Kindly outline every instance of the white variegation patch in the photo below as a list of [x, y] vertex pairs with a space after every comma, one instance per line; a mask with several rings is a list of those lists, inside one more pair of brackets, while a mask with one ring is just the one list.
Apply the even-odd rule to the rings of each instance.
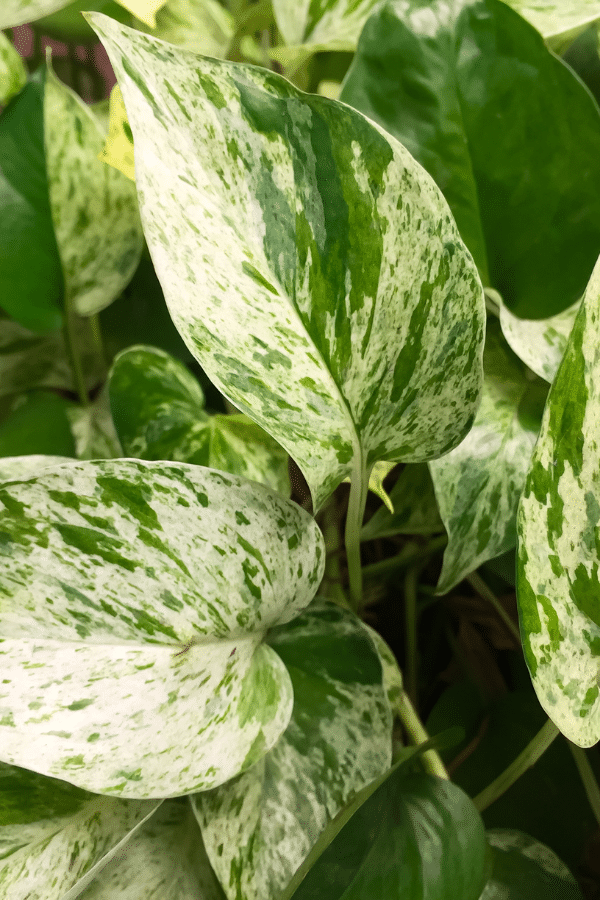
[[595, 21], [600, 20], [600, 0], [535, 0], [503, 0], [538, 30], [548, 42], [552, 48], [559, 52], [573, 40], [578, 34]]
[[141, 829], [120, 855], [108, 864], [85, 892], [81, 894], [81, 900], [150, 900], [224, 900], [224, 894], [210, 866], [203, 845], [200, 831], [188, 803], [166, 800], [158, 811]]
[[50, 204], [54, 229], [64, 276], [67, 306], [81, 315], [90, 316], [109, 306], [129, 282], [140, 260], [143, 242], [135, 185], [119, 171], [103, 163], [98, 157], [103, 148], [105, 136], [97, 119], [76, 94], [60, 82], [49, 67], [46, 78], [44, 97], [44, 135]]
[[48, 15], [68, 5], [69, 0], [2, 0], [0, 7], [0, 29], [4, 30], [30, 22]]
[[63, 780], [95, 792], [133, 798], [172, 796], [212, 788], [255, 763], [277, 740], [288, 724], [293, 702], [291, 681], [282, 660], [262, 641], [269, 627], [292, 620], [311, 601], [324, 573], [323, 538], [313, 519], [297, 506], [262, 485], [199, 466], [126, 460], [100, 460], [59, 465], [26, 480], [8, 482], [0, 487], [0, 671], [0, 759]]
[[27, 81], [27, 70], [22, 59], [6, 35], [0, 32], [0, 106], [5, 104], [24, 87]]
[[600, 470], [598, 464], [600, 446], [600, 262], [591, 277], [546, 404], [540, 435], [536, 446], [519, 509], [518, 524], [517, 597], [525, 656], [539, 701], [553, 722], [570, 741], [586, 748], [600, 740]]
[[[479, 900], [499, 900], [510, 897], [514, 892], [519, 893], [526, 877], [524, 870], [529, 876], [528, 883], [539, 884], [538, 890], [546, 888], [548, 897], [581, 897], [575, 879], [567, 867], [551, 848], [525, 833], [512, 829], [497, 828], [486, 830], [487, 840], [492, 849], [492, 872]], [[523, 856], [527, 862], [523, 867]]]
[[516, 544], [516, 513], [541, 421], [541, 409], [539, 418], [522, 416], [520, 408], [530, 388], [525, 368], [504, 341], [498, 321], [492, 318], [488, 321], [486, 345], [484, 353], [484, 381], [483, 398], [472, 429], [460, 445], [442, 458], [428, 463], [441, 516], [448, 535], [448, 540], [436, 593], [445, 594], [483, 563], [511, 549]]
[[570, 307], [557, 315], [542, 320], [528, 320], [517, 317], [502, 303], [499, 304], [501, 325], [503, 333], [509, 345], [519, 358], [536, 374], [551, 384], [560, 363], [581, 302], [578, 301]]
[[470, 428], [479, 400], [484, 311], [482, 286], [443, 197], [433, 181], [397, 141], [353, 109], [323, 97], [303, 94], [279, 76], [261, 69], [199, 57], [123, 27], [95, 13], [89, 17], [104, 42], [119, 79], [136, 145], [136, 176], [145, 233], [173, 320], [189, 348], [224, 396], [266, 430], [296, 459], [310, 486], [316, 512], [342, 479], [382, 459], [415, 461], [437, 457], [459, 443]]
[[274, 748], [252, 769], [217, 789], [192, 796], [191, 801], [200, 824], [209, 857], [229, 900], [277, 900], [325, 827], [358, 791], [388, 770], [391, 763], [392, 741], [392, 718], [380, 660], [361, 622], [351, 613], [318, 597], [298, 619], [271, 632], [268, 641], [286, 663], [294, 685], [294, 710], [288, 727]]
[[32, 454], [23, 456], [7, 457], [0, 458], [0, 483], [16, 480], [21, 480], [28, 477], [33, 477], [37, 475], [45, 468], [51, 467], [65, 463], [72, 463], [73, 459], [69, 457], [54, 456], [39, 454]]
[[[129, 801], [83, 794], [81, 798], [70, 803], [70, 812], [60, 814], [61, 804], [65, 804], [59, 782], [55, 789], [56, 807], [52, 815], [52, 786], [40, 785], [46, 796], [47, 814], [44, 818], [32, 820], [30, 807], [32, 782], [38, 776], [0, 764], [0, 897], [12, 900], [70, 900], [80, 895], [88, 881], [132, 840], [140, 826], [157, 810], [162, 800]], [[4, 790], [10, 791], [11, 772], [16, 773], [12, 790], [25, 784], [31, 789], [23, 794], [23, 807], [21, 813], [14, 809], [15, 794], [2, 796]], [[8, 814], [11, 825], [3, 823]]]

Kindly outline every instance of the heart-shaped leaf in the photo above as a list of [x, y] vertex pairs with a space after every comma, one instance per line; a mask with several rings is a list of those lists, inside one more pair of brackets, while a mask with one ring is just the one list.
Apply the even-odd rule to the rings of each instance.
[[163, 459], [187, 462], [219, 469], [264, 483], [289, 497], [288, 455], [275, 441], [245, 415], [208, 415], [204, 409], [205, 401], [201, 386], [180, 361], [161, 350], [146, 346], [133, 346], [117, 355], [109, 375], [109, 391], [112, 414], [125, 455], [145, 459]]
[[294, 709], [288, 727], [274, 748], [250, 771], [212, 791], [194, 795], [190, 800], [198, 818], [210, 861], [230, 900], [276, 900], [306, 857], [321, 831], [358, 791], [387, 770], [391, 763], [392, 741], [392, 719], [378, 655], [359, 619], [347, 610], [319, 598], [296, 620], [272, 630], [267, 640], [287, 666], [294, 688]]
[[549, 392], [540, 433], [519, 507], [518, 528], [517, 593], [525, 657], [540, 704], [562, 733], [575, 744], [587, 748], [600, 740], [600, 669], [598, 658], [600, 643], [600, 574], [598, 526], [600, 519], [600, 471], [598, 467], [600, 384], [600, 314], [600, 261], [594, 270], [573, 326], [561, 364]]
[[0, 891], [4, 897], [14, 900], [66, 900], [80, 895], [86, 880], [124, 846], [143, 822], [152, 815], [161, 801], [130, 801], [94, 796], [61, 781], [8, 765], [0, 763]]
[[120, 856], [113, 859], [81, 896], [81, 900], [178, 900], [224, 900], [225, 896], [210, 866], [202, 842], [200, 831], [187, 802], [167, 800], [150, 820], [145, 823]]
[[469, 430], [479, 399], [484, 314], [481, 285], [441, 194], [401, 145], [344, 104], [300, 92], [280, 76], [261, 69], [205, 58], [171, 47], [96, 14], [89, 17], [105, 44], [121, 85], [135, 142], [136, 170], [144, 230], [173, 320], [190, 349], [221, 393], [274, 437], [296, 460], [308, 480], [316, 512], [345, 476], [363, 476], [379, 459], [415, 461], [438, 456], [455, 446]]
[[449, 203], [462, 236], [477, 263], [484, 285], [497, 289], [510, 309], [521, 317], [544, 318], [560, 312], [580, 298], [595, 263], [600, 242], [600, 112], [594, 98], [570, 68], [548, 50], [538, 32], [501, 0], [387, 0], [368, 18], [339, 98], [365, 113], [399, 139], [435, 179]]
[[290, 678], [280, 657], [262, 641], [269, 627], [292, 620], [313, 598], [324, 570], [323, 538], [313, 519], [295, 504], [263, 486], [199, 466], [126, 460], [100, 460], [62, 465], [23, 481], [12, 481], [0, 487], [1, 532], [0, 689], [0, 759], [66, 780], [88, 790], [131, 798], [164, 797], [212, 788], [254, 764], [278, 739], [289, 723], [293, 702]]
[[[516, 543], [516, 519], [517, 509], [540, 425], [546, 388], [543, 382], [535, 389], [527, 379], [525, 367], [506, 344], [497, 319], [488, 319], [486, 344], [484, 352], [484, 383], [483, 398], [472, 429], [463, 442], [443, 458], [428, 463], [441, 516], [449, 536], [436, 593], [445, 594], [482, 564], [512, 548]], [[529, 401], [532, 390], [542, 391], [537, 407], [537, 415], [521, 416], [521, 407]]]

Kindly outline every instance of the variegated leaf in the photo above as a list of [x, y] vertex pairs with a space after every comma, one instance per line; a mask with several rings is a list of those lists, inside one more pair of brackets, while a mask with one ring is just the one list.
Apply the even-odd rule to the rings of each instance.
[[43, 468], [52, 467], [64, 463], [73, 463], [72, 459], [68, 457], [43, 455], [44, 454], [32, 454], [30, 455], [0, 458], [0, 484], [4, 482], [16, 480], [21, 480], [28, 477], [37, 475]]
[[166, 800], [158, 811], [140, 830], [121, 855], [110, 862], [92, 884], [81, 896], [81, 900], [163, 900], [224, 900], [225, 896], [210, 866], [202, 841], [202, 837], [189, 803], [178, 800]]
[[294, 709], [289, 726], [273, 749], [248, 772], [212, 791], [194, 795], [191, 801], [201, 827], [209, 859], [230, 900], [276, 900], [308, 854], [322, 830], [359, 790], [388, 770], [391, 763], [392, 739], [392, 717], [383, 682], [381, 661], [361, 623], [352, 613], [318, 597], [299, 618], [270, 632], [267, 642], [285, 662], [294, 686]]
[[600, 0], [535, 0], [503, 0], [514, 9], [540, 32], [552, 48], [559, 52], [590, 24], [600, 19]]
[[286, 44], [293, 46], [273, 48], [271, 55], [294, 69], [314, 53], [335, 50], [354, 50], [362, 28], [371, 11], [375, 6], [378, 0], [326, 0], [316, 3], [311, 0], [273, 0], [273, 10], [278, 28]]
[[70, 422], [75, 444], [76, 456], [80, 459], [103, 459], [121, 457], [128, 454], [124, 454], [114, 425], [111, 413], [107, 387], [106, 384], [94, 401], [85, 405], [80, 404], [67, 409], [67, 416]]
[[0, 32], [0, 106], [5, 104], [24, 87], [27, 81], [27, 70], [22, 59], [6, 35]]
[[116, 83], [110, 94], [109, 119], [109, 128], [104, 146], [100, 154], [99, 159], [123, 173], [130, 181], [135, 181], [135, 172], [133, 138], [128, 121], [120, 87]]
[[471, 432], [460, 445], [444, 457], [428, 463], [441, 516], [448, 534], [448, 540], [436, 593], [445, 594], [484, 562], [505, 552], [515, 545], [517, 508], [541, 422], [543, 403], [539, 409], [539, 417], [521, 414], [522, 405], [527, 406], [531, 383], [527, 380], [525, 368], [504, 341], [498, 320], [490, 318], [488, 322], [484, 362], [484, 383], [483, 398]]
[[291, 489], [288, 468], [288, 454], [268, 435], [245, 415], [208, 415], [204, 409], [204, 395], [199, 384], [182, 363], [162, 350], [147, 346], [133, 346], [116, 357], [109, 376], [109, 391], [113, 416], [125, 455], [147, 459], [165, 459], [209, 466], [264, 483], [289, 497]]
[[470, 428], [479, 401], [484, 308], [481, 283], [439, 189], [398, 142], [351, 108], [323, 97], [303, 94], [281, 77], [265, 70], [199, 57], [123, 27], [95, 13], [88, 17], [104, 42], [121, 85], [136, 146], [136, 175], [145, 233], [173, 320], [189, 348], [221, 392], [267, 431], [296, 459], [310, 486], [316, 513], [341, 480], [355, 472], [362, 479], [378, 459], [414, 461], [437, 457], [459, 443]]
[[6, 29], [30, 22], [42, 17], [50, 14], [68, 5], [69, 0], [3, 0], [0, 9], [0, 29]]
[[523, 897], [525, 887], [527, 900], [584, 900], [575, 879], [565, 864], [551, 848], [529, 835], [514, 829], [496, 828], [486, 830], [486, 837], [491, 849], [491, 873], [479, 900], [508, 900]]
[[439, 512], [431, 478], [427, 464], [419, 463], [405, 466], [396, 483], [390, 492], [390, 500], [394, 508], [393, 514], [384, 507], [378, 509], [361, 530], [361, 541], [365, 541], [400, 534], [423, 534], [427, 535], [443, 531], [444, 527]]
[[45, 79], [44, 116], [46, 162], [51, 212], [64, 278], [67, 304], [80, 315], [90, 316], [111, 304], [131, 279], [140, 260], [143, 242], [135, 185], [120, 172], [102, 163], [98, 157], [103, 148], [105, 136], [96, 118], [77, 95], [59, 81], [50, 68]]
[[126, 845], [140, 825], [156, 810], [161, 801], [129, 801], [92, 795], [59, 781], [8, 765], [0, 763], [0, 896], [12, 900], [67, 900], [79, 896], [87, 880]]
[[[150, 32], [153, 36], [195, 52], [218, 58], [225, 57], [235, 30], [235, 22], [232, 14], [215, 0], [168, 0], [158, 12], [156, 18], [156, 26]], [[142, 26], [139, 30], [148, 31], [147, 27]]]
[[527, 366], [540, 377], [551, 384], [554, 378], [561, 360], [581, 302], [578, 301], [566, 310], [554, 316], [539, 320], [526, 320], [515, 316], [503, 303], [499, 303], [500, 322], [504, 336], [512, 349]]
[[517, 592], [524, 653], [536, 694], [546, 713], [569, 740], [581, 747], [588, 747], [600, 740], [600, 564], [600, 470], [598, 464], [600, 432], [600, 261], [594, 269], [548, 397], [541, 428], [519, 508], [518, 523]]
[[383, 638], [370, 626], [363, 622], [363, 626], [372, 638], [378, 653], [382, 667], [382, 678], [390, 706], [393, 710], [404, 689], [403, 684], [403, 678], [396, 659], [392, 650]]
[[91, 791], [133, 798], [164, 797], [212, 788], [251, 766], [274, 744], [288, 725], [293, 703], [291, 682], [282, 660], [262, 641], [270, 626], [293, 619], [312, 599], [324, 572], [323, 538], [312, 518], [299, 507], [262, 485], [198, 466], [125, 460], [101, 460], [61, 465], [23, 481], [11, 481], [0, 488], [1, 539], [0, 605], [0, 759], [64, 780]]

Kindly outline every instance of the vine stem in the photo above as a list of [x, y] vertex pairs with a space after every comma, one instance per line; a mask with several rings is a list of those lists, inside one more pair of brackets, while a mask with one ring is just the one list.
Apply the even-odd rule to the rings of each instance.
[[65, 301], [65, 307], [63, 333], [66, 347], [70, 360], [74, 378], [76, 389], [80, 402], [85, 405], [89, 405], [89, 399], [86, 387], [81, 361], [77, 352], [75, 343], [74, 326], [73, 317], [69, 307], [71, 305]]
[[331, 581], [329, 594], [333, 600], [345, 608], [350, 609], [350, 604], [340, 581], [341, 573], [339, 555], [337, 551], [341, 549], [339, 524], [340, 514], [335, 493], [325, 508], [323, 515], [322, 529], [327, 553], [326, 558], [324, 581]]
[[571, 742], [567, 740], [568, 745], [573, 757], [578, 770], [591, 808], [597, 821], [600, 826], [600, 788], [596, 780], [594, 773], [584, 750]]
[[549, 718], [545, 724], [526, 747], [508, 767], [489, 785], [472, 800], [479, 813], [483, 811], [510, 788], [526, 770], [533, 766], [559, 734], [558, 728]]
[[515, 638], [519, 646], [521, 646], [521, 639], [519, 630], [493, 592], [477, 572], [473, 572], [465, 578], [480, 596], [483, 599], [487, 601], [492, 605], [511, 633]]
[[[403, 690], [399, 699], [394, 703], [394, 708], [400, 718], [407, 733], [417, 746], [429, 740], [429, 736], [420, 719], [407, 693]], [[422, 758], [425, 768], [434, 776], [450, 781], [450, 777], [438, 752], [432, 748], [423, 753]]]
[[370, 470], [368, 472], [361, 453], [357, 453], [351, 476], [350, 490], [345, 529], [345, 543], [347, 558], [349, 581], [350, 599], [354, 612], [360, 608], [362, 601], [362, 574], [360, 550], [360, 534], [366, 503]]

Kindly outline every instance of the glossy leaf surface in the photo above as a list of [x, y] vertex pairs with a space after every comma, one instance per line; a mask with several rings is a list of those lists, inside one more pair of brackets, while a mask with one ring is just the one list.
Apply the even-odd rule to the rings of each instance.
[[49, 195], [55, 234], [62, 266], [66, 296], [70, 307], [80, 315], [89, 316], [108, 306], [129, 282], [140, 260], [143, 241], [135, 185], [120, 172], [97, 159], [104, 145], [105, 136], [95, 116], [76, 94], [60, 82], [50, 69], [47, 75], [44, 102], [44, 128]]
[[191, 800], [201, 826], [206, 848], [214, 869], [230, 900], [277, 899], [309, 852], [320, 833], [356, 792], [390, 768], [392, 747], [392, 719], [383, 681], [380, 659], [359, 619], [337, 605], [319, 598], [299, 617], [286, 625], [271, 630], [267, 642], [283, 660], [292, 679], [295, 706], [288, 727], [274, 748], [253, 769], [215, 790], [194, 795]]
[[81, 900], [223, 900], [224, 895], [210, 867], [203, 846], [200, 832], [188, 804], [167, 799], [153, 817], [146, 823], [120, 856], [111, 861], [85, 892], [81, 894]]
[[379, 459], [421, 460], [439, 455], [459, 442], [471, 424], [479, 397], [483, 312], [480, 282], [439, 191], [401, 145], [349, 108], [320, 96], [302, 94], [287, 81], [265, 70], [202, 58], [139, 34], [97, 15], [89, 16], [105, 44], [121, 85], [136, 146], [136, 174], [145, 233], [174, 323], [210, 378], [230, 401], [264, 428], [295, 458], [309, 483], [316, 512], [343, 478], [366, 470]]
[[598, 469], [600, 382], [600, 263], [595, 269], [584, 296], [561, 363], [549, 393], [540, 432], [519, 509], [518, 526], [517, 595], [525, 657], [540, 704], [565, 736], [580, 747], [588, 747], [600, 740], [600, 567], [599, 563], [600, 473]]
[[253, 764], [274, 744], [289, 723], [293, 702], [291, 682], [282, 660], [262, 641], [268, 628], [294, 618], [312, 599], [324, 572], [323, 539], [310, 515], [264, 486], [198, 466], [125, 460], [100, 460], [59, 466], [27, 480], [9, 482], [0, 489], [2, 515], [0, 645], [1, 687], [0, 758], [99, 793], [136, 798], [176, 795], [214, 787]]
[[5, 34], [0, 33], [0, 106], [5, 105], [12, 97], [20, 92], [27, 82], [27, 70], [21, 57]]
[[580, 298], [597, 258], [600, 233], [600, 112], [592, 96], [568, 67], [548, 50], [537, 31], [500, 0], [435, 0], [388, 0], [372, 14], [362, 33], [356, 53], [339, 98], [360, 110], [397, 137], [434, 178], [448, 200], [461, 234], [477, 263], [484, 285], [497, 289], [510, 309], [521, 317], [544, 318], [562, 311]]
[[390, 493], [390, 499], [394, 510], [393, 514], [383, 506], [375, 512], [361, 530], [361, 540], [365, 541], [397, 534], [431, 534], [444, 531], [444, 527], [439, 512], [431, 478], [427, 464], [418, 463], [405, 466]]
[[287, 453], [257, 425], [245, 415], [208, 415], [204, 408], [205, 402], [201, 386], [180, 361], [161, 350], [146, 346], [136, 346], [124, 351], [115, 360], [109, 376], [109, 393], [113, 416], [125, 455], [145, 459], [168, 459], [216, 468], [267, 484], [286, 496], [290, 495]]
[[486, 832], [487, 839], [492, 849], [492, 873], [481, 895], [480, 900], [569, 900], [583, 900], [579, 887], [568, 869], [551, 849], [528, 835], [509, 829], [493, 829]]
[[297, 900], [361, 900], [365, 897], [376, 897], [380, 900], [395, 900], [400, 897], [410, 900], [478, 900], [483, 887], [486, 844], [483, 823], [467, 795], [453, 783], [427, 775], [406, 775], [401, 767], [394, 772], [356, 812], [308, 873], [293, 896]]
[[91, 795], [63, 782], [5, 764], [0, 764], [0, 891], [2, 896], [14, 900], [59, 900], [80, 894], [76, 889], [83, 879], [108, 860], [131, 835], [132, 831], [154, 812], [161, 800], [128, 801]]
[[527, 366], [540, 377], [551, 384], [561, 361], [581, 302], [577, 301], [574, 305], [554, 316], [539, 320], [529, 320], [516, 317], [504, 304], [500, 304], [500, 322], [504, 336], [512, 349]]
[[490, 318], [487, 328], [486, 346], [484, 352], [484, 384], [483, 397], [472, 429], [460, 445], [441, 459], [430, 462], [429, 467], [441, 516], [449, 536], [436, 593], [445, 594], [483, 563], [511, 549], [516, 543], [516, 517], [518, 505], [541, 422], [545, 389], [533, 415], [528, 414], [527, 404], [536, 388], [527, 380], [525, 367], [509, 348], [503, 337], [498, 320]]

